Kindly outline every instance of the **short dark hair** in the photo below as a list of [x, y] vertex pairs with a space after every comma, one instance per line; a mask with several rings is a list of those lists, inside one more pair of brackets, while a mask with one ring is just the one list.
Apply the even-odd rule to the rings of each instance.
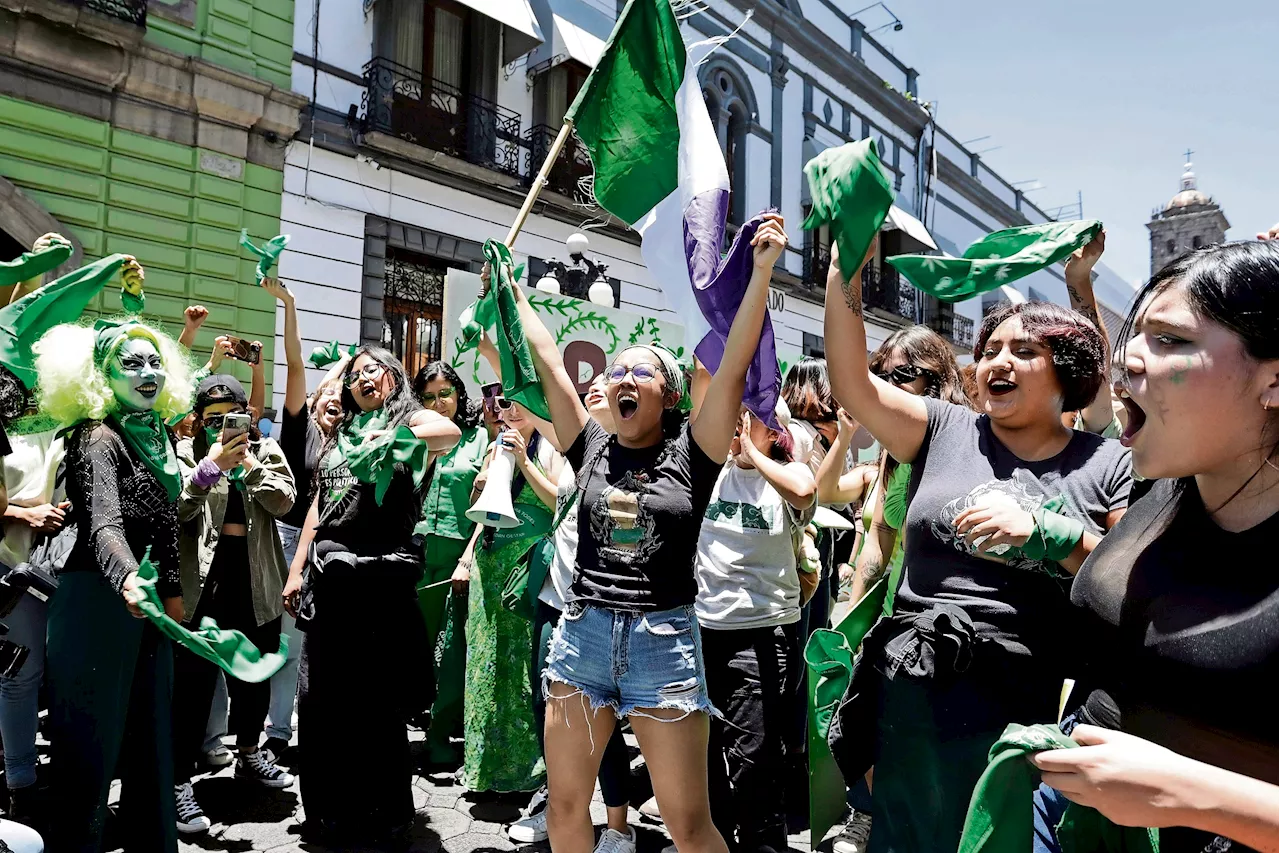
[[782, 387], [781, 395], [793, 418], [813, 423], [829, 422], [836, 419], [836, 404], [830, 385], [827, 364], [824, 358], [805, 357], [789, 369]]
[[991, 335], [1005, 321], [1017, 317], [1027, 333], [1050, 348], [1055, 373], [1063, 391], [1063, 411], [1077, 411], [1087, 406], [1096, 396], [1106, 378], [1105, 343], [1098, 328], [1080, 313], [1056, 304], [1038, 301], [1005, 305], [992, 311], [983, 319], [973, 351], [974, 361], [979, 361]]

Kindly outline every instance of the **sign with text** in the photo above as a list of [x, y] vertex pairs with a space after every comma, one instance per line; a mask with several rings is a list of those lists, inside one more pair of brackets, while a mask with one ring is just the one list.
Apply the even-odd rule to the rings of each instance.
[[[594, 377], [603, 371], [619, 352], [633, 345], [657, 342], [670, 349], [683, 360], [692, 358], [692, 353], [686, 352], [683, 327], [666, 321], [565, 296], [552, 295], [524, 286], [523, 292], [559, 345], [568, 372], [580, 393], [585, 393]], [[444, 343], [443, 358], [455, 368], [464, 382], [475, 383], [474, 388], [498, 380], [492, 370], [476, 349], [459, 353], [461, 327], [458, 318], [465, 308], [478, 298], [481, 287], [480, 275], [451, 268], [446, 275], [444, 298]]]

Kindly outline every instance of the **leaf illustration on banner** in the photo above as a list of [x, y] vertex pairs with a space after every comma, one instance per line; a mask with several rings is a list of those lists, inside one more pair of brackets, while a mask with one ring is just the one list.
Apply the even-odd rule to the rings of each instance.
[[645, 323], [645, 319], [641, 318], [637, 323], [634, 329], [631, 333], [628, 339], [628, 345], [635, 345], [640, 340], [644, 333]]
[[579, 313], [562, 326], [556, 333], [556, 341], [557, 345], [562, 343], [576, 332], [585, 329], [593, 329], [602, 332], [610, 337], [611, 343], [605, 350], [606, 354], [611, 354], [617, 349], [620, 339], [615, 326], [605, 317], [593, 311], [583, 313], [579, 308]]
[[561, 317], [570, 317], [570, 309], [577, 309], [578, 301], [571, 298], [556, 300], [550, 297], [541, 298], [530, 294], [527, 298], [530, 305], [538, 311], [546, 313], [558, 313]]

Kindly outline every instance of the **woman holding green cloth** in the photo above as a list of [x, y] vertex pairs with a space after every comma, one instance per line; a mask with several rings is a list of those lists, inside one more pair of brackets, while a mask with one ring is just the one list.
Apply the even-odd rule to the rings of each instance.
[[495, 452], [511, 452], [515, 461], [515, 475], [510, 486], [515, 512], [521, 523], [517, 527], [500, 530], [485, 527], [459, 565], [472, 564], [466, 632], [467, 645], [466, 668], [467, 699], [464, 710], [464, 762], [461, 779], [463, 786], [473, 791], [520, 792], [537, 790], [543, 781], [542, 751], [534, 724], [532, 692], [528, 663], [533, 642], [531, 621], [503, 607], [503, 591], [511, 571], [551, 529], [562, 456], [536, 431], [534, 419], [517, 403], [500, 398], [496, 403], [503, 427], [487, 458], [478, 485], [480, 490]]
[[131, 319], [118, 321], [99, 320], [94, 327], [61, 325], [48, 332], [35, 347], [41, 409], [62, 423], [73, 425], [66, 439], [67, 495], [73, 506], [67, 522], [77, 524], [78, 535], [50, 607], [47, 664], [53, 747], [53, 797], [59, 815], [49, 849], [94, 853], [101, 849], [110, 785], [124, 751], [121, 820], [125, 851], [176, 853], [175, 805], [172, 783], [170, 694], [173, 668], [171, 645], [136, 606], [142, 598], [137, 582], [139, 562], [149, 548], [160, 574], [156, 585], [168, 616], [180, 621], [183, 615], [179, 570], [177, 500], [182, 485], [179, 465], [165, 419], [184, 413], [192, 400], [191, 369], [177, 344], [160, 331]]
[[[301, 793], [307, 819], [305, 830], [330, 842], [359, 844], [403, 840], [413, 821], [412, 769], [406, 725], [411, 716], [425, 706], [432, 684], [419, 677], [431, 653], [415, 590], [421, 578], [421, 545], [414, 541], [426, 488], [423, 476], [433, 457], [455, 447], [461, 432], [452, 421], [422, 408], [398, 359], [384, 348], [364, 347], [341, 370], [341, 418], [321, 448], [316, 475], [316, 496], [307, 517], [283, 595], [286, 608], [305, 632], [299, 675], [298, 705]], [[396, 460], [377, 453], [379, 447], [395, 452]], [[416, 453], [400, 454], [406, 441]]]
[[457, 445], [435, 461], [417, 532], [424, 536], [424, 576], [417, 596], [432, 647], [436, 694], [430, 710], [431, 723], [427, 735], [427, 766], [456, 765], [456, 755], [449, 738], [461, 729], [466, 662], [466, 597], [450, 595], [450, 587], [441, 583], [453, 576], [476, 525], [464, 515], [473, 502], [473, 488], [484, 461], [490, 438], [481, 422], [480, 407], [471, 402], [466, 387], [453, 368], [445, 361], [435, 361], [422, 368], [414, 379], [414, 393], [424, 407], [453, 422], [463, 432]]

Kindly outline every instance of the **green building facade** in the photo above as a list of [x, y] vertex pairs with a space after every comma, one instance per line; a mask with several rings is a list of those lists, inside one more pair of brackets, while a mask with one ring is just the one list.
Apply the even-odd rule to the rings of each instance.
[[[275, 301], [255, 284], [255, 258], [238, 245], [242, 227], [258, 242], [278, 234], [284, 153], [306, 99], [289, 92], [293, 0], [150, 0], [144, 26], [68, 0], [29, 3], [19, 12], [5, 12], [0, 0], [0, 34], [0, 55], [26, 62], [14, 70], [0, 66], [0, 230], [10, 251], [49, 230], [58, 230], [76, 242], [77, 254], [68, 267], [117, 252], [135, 255], [146, 271], [147, 314], [177, 336], [186, 306], [202, 303], [211, 313], [192, 350], [197, 361], [206, 360], [216, 335], [230, 333], [262, 342], [270, 401], [275, 345]], [[90, 312], [112, 314], [121, 308], [118, 290], [109, 289]], [[84, 86], [46, 79], [56, 67]], [[247, 382], [248, 366], [227, 361], [231, 371]], [[110, 0], [109, 9], [147, 0]]]

